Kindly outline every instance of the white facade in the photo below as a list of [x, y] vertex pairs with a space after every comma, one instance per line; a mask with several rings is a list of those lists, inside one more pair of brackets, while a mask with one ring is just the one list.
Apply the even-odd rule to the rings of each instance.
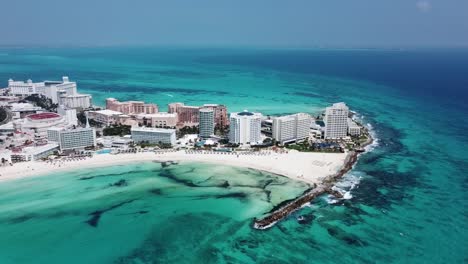
[[68, 126], [66, 119], [62, 116], [58, 114], [49, 112], [45, 112], [43, 113], [31, 114], [22, 119], [15, 120], [13, 123], [14, 129], [20, 131], [36, 136], [38, 138], [45, 138], [47, 135], [47, 130], [52, 127], [59, 126]]
[[360, 136], [361, 132], [361, 128], [350, 118], [349, 117], [347, 121], [348, 125], [348, 132], [350, 136]]
[[214, 134], [215, 118], [214, 114], [214, 110], [209, 108], [203, 108], [199, 110], [199, 136], [202, 138], [208, 138]]
[[244, 112], [235, 113], [231, 113], [230, 117], [230, 121], [229, 142], [234, 143], [241, 144], [258, 143], [261, 139], [261, 124], [262, 114], [249, 112], [245, 110]]
[[50, 155], [53, 154], [54, 151], [58, 150], [58, 145], [54, 143], [50, 143], [45, 145], [39, 146], [35, 146], [27, 147], [23, 148], [20, 152], [12, 152], [11, 155], [11, 160], [14, 162], [32, 161], [42, 159], [40, 158], [45, 158]]
[[150, 127], [132, 127], [131, 130], [132, 139], [137, 143], [146, 142], [153, 144], [165, 143], [173, 145], [177, 144], [176, 143], [176, 130], [174, 129], [148, 128]]
[[86, 109], [91, 107], [92, 105], [92, 96], [88, 94], [74, 94], [72, 95], [60, 95], [59, 99], [59, 103], [69, 108], [75, 108]]
[[35, 106], [29, 103], [12, 103], [8, 105], [13, 115], [13, 119], [15, 119], [24, 118], [26, 115], [31, 114], [45, 112], [43, 111], [45, 110], [40, 107]]
[[300, 113], [291, 115], [273, 118], [272, 131], [272, 137], [282, 144], [286, 142], [290, 142], [304, 139], [308, 137], [309, 135], [312, 119], [310, 115], [305, 113]]
[[60, 105], [57, 109], [57, 113], [64, 117], [68, 125], [77, 126], [78, 124], [77, 114], [76, 109], [67, 108], [62, 105]]
[[80, 149], [87, 147], [91, 147], [96, 146], [96, 134], [94, 128], [79, 128], [73, 129], [55, 128], [51, 128], [47, 130], [48, 138], [48, 142], [54, 142], [58, 144], [61, 150]]
[[343, 138], [347, 136], [348, 129], [348, 125], [347, 121], [348, 117], [349, 109], [346, 104], [341, 102], [342, 103], [336, 103], [331, 106], [326, 108], [325, 113], [324, 121], [325, 125], [325, 139], [334, 139]]
[[121, 112], [105, 109], [106, 110], [90, 111], [89, 110], [88, 114], [89, 119], [92, 119], [97, 122], [107, 125], [113, 124], [118, 122], [119, 118], [119, 117], [123, 115]]
[[25, 82], [21, 81], [15, 81], [9, 78], [8, 83], [8, 87], [10, 90], [11, 94], [23, 96], [26, 96], [39, 93], [44, 89], [45, 85], [43, 82], [37, 83], [33, 83], [30, 79]]

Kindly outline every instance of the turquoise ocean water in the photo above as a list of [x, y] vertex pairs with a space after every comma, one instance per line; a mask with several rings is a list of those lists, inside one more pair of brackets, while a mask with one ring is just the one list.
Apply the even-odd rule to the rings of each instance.
[[[84, 170], [0, 183], [0, 263], [463, 263], [468, 261], [467, 176], [468, 163], [466, 154], [468, 121], [468, 50], [380, 51], [376, 50], [256, 50], [122, 48], [10, 49], [0, 49], [0, 86], [6, 86], [8, 79], [59, 79], [63, 74], [78, 82], [80, 92], [92, 93], [95, 105], [103, 105], [106, 96], [123, 100], [143, 100], [157, 103], [163, 111], [169, 102], [180, 101], [190, 104], [225, 103], [231, 111], [251, 110], [271, 114], [306, 112], [315, 114], [330, 103], [344, 101], [373, 127], [379, 142], [373, 151], [362, 156], [356, 166], [339, 184], [343, 189], [351, 189], [352, 198], [334, 203], [326, 195], [266, 232], [251, 229], [252, 218], [263, 214], [283, 200], [299, 195], [308, 186], [279, 176], [225, 166], [185, 163], [164, 168], [158, 163], [145, 163]], [[314, 220], [301, 225], [294, 219], [298, 214]]]

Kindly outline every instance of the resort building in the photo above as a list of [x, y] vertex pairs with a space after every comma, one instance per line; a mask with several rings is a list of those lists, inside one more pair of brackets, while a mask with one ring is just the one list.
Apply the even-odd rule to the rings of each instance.
[[215, 110], [210, 108], [203, 108], [199, 110], [199, 136], [202, 138], [207, 138], [211, 137], [214, 133], [215, 119]]
[[107, 148], [111, 148], [126, 149], [130, 148], [133, 141], [131, 138], [131, 135], [126, 135], [122, 137], [118, 136], [106, 136], [98, 138], [97, 139], [97, 144], [102, 144], [103, 147]]
[[77, 86], [76, 82], [70, 82], [68, 77], [64, 76], [63, 78], [62, 76], [62, 81], [44, 81], [44, 87], [36, 90], [38, 93], [43, 95], [51, 99], [53, 103], [59, 103], [60, 99], [60, 96], [71, 95], [79, 94], [77, 92]]
[[224, 127], [229, 125], [229, 121], [228, 117], [227, 108], [225, 105], [215, 104], [205, 104], [200, 108], [205, 109], [212, 109], [214, 112], [214, 121], [216, 125], [220, 127]]
[[347, 120], [348, 130], [348, 134], [351, 136], [360, 136], [361, 132], [361, 130], [360, 126], [355, 123], [351, 118], [348, 118]]
[[135, 143], [147, 142], [151, 144], [159, 144], [164, 143], [174, 145], [176, 144], [176, 130], [174, 129], [151, 128], [147, 127], [132, 127], [131, 132], [132, 138]]
[[138, 124], [145, 126], [157, 127], [162, 128], [166, 128], [170, 127], [171, 128], [176, 127], [178, 119], [178, 117], [177, 113], [158, 112], [160, 113], [148, 114], [141, 114], [136, 117]]
[[57, 127], [47, 129], [48, 141], [53, 142], [59, 145], [60, 150], [83, 149], [87, 147], [92, 147], [96, 146], [96, 133], [94, 128], [79, 128], [69, 129]]
[[131, 101], [119, 102], [117, 99], [113, 98], [107, 98], [106, 101], [106, 107], [107, 109], [115, 111], [120, 112], [127, 115], [136, 114], [153, 114], [158, 112], [158, 106], [155, 104], [146, 104], [142, 101]]
[[258, 143], [261, 139], [261, 129], [262, 113], [254, 113], [244, 110], [244, 112], [235, 113], [231, 113], [230, 117], [230, 121], [229, 142], [233, 143], [242, 144]]
[[331, 106], [326, 108], [325, 113], [324, 121], [325, 127], [325, 139], [337, 139], [346, 137], [348, 132], [348, 121], [347, 123], [348, 117], [349, 109], [346, 104], [341, 102], [342, 103], [336, 103]]
[[200, 107], [196, 106], [186, 106], [185, 104], [181, 103], [172, 103], [168, 105], [168, 112], [171, 113], [177, 113], [178, 115], [178, 123], [182, 124], [183, 125], [198, 125], [199, 121], [199, 111]]
[[48, 144], [36, 146], [30, 146], [14, 149], [11, 154], [11, 161], [14, 162], [18, 162], [33, 161], [38, 160], [42, 158], [45, 158], [52, 154], [59, 149], [58, 145], [54, 143], [50, 143]]
[[32, 114], [41, 113], [45, 110], [41, 108], [29, 103], [11, 103], [7, 105], [9, 107], [12, 114], [13, 119], [18, 119], [26, 117], [28, 115]]
[[42, 91], [43, 90], [45, 86], [44, 82], [34, 83], [33, 83], [31, 79], [27, 80], [26, 82], [20, 81], [15, 81], [9, 78], [8, 83], [8, 90], [9, 88], [11, 94], [19, 96], [28, 96], [30, 95], [39, 93], [38, 90]]
[[43, 113], [31, 114], [22, 119], [17, 120], [13, 123], [15, 130], [24, 132], [29, 133], [37, 138], [45, 138], [47, 135], [47, 130], [52, 127], [57, 126], [64, 126], [68, 125], [66, 118], [56, 113], [48, 112]]
[[92, 96], [88, 94], [79, 94], [77, 91], [77, 86], [76, 82], [70, 82], [68, 77], [64, 76], [61, 81], [46, 81], [38, 83], [33, 83], [30, 79], [27, 82], [8, 80], [8, 87], [13, 95], [29, 96], [27, 95], [38, 94], [43, 95], [52, 100], [53, 103], [61, 104], [71, 108], [80, 108], [82, 109], [91, 107], [92, 103]]
[[306, 139], [309, 135], [312, 119], [310, 115], [305, 113], [300, 113], [296, 114], [273, 118], [272, 131], [272, 137], [281, 144]]
[[115, 111], [107, 109], [103, 110], [93, 111], [86, 112], [88, 113], [88, 118], [105, 125], [107, 126], [111, 124], [115, 124], [119, 123], [120, 116], [124, 115], [120, 112]]
[[76, 109], [70, 108], [68, 108], [62, 105], [60, 105], [57, 109], [57, 113], [64, 117], [67, 123], [68, 124], [72, 126], [77, 126], [78, 124], [77, 114]]
[[59, 100], [59, 104], [63, 105], [69, 108], [86, 109], [91, 107], [92, 105], [92, 96], [88, 94], [81, 94], [65, 95], [61, 94]]

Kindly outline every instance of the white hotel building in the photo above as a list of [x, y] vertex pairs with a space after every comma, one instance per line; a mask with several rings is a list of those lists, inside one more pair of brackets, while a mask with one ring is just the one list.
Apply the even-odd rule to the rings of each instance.
[[244, 110], [243, 112], [235, 113], [231, 113], [230, 118], [229, 143], [243, 144], [258, 143], [261, 139], [261, 127], [262, 113], [255, 113]]
[[347, 136], [348, 128], [348, 117], [349, 109], [344, 102], [339, 103], [334, 103], [331, 107], [326, 107], [324, 120], [325, 128], [325, 139], [334, 139], [343, 138]]
[[20, 81], [15, 81], [9, 78], [8, 83], [8, 88], [10, 89], [10, 93], [14, 95], [21, 96], [26, 96], [39, 93], [39, 92], [44, 90], [45, 85], [44, 82], [37, 83], [33, 83], [31, 79], [27, 80], [26, 82]]
[[86, 147], [91, 147], [96, 146], [96, 133], [94, 128], [85, 128], [67, 129], [58, 127], [54, 127], [47, 130], [48, 137], [48, 141], [58, 143], [60, 150], [80, 149], [84, 149]]
[[41, 94], [51, 99], [53, 103], [63, 105], [69, 108], [79, 108], [84, 109], [92, 106], [92, 96], [88, 94], [79, 94], [77, 91], [77, 86], [76, 82], [70, 82], [68, 77], [64, 76], [61, 81], [46, 81], [37, 83], [33, 83], [31, 79], [26, 82], [10, 80], [8, 82], [8, 87], [13, 95], [28, 96], [34, 94]]
[[272, 130], [272, 134], [273, 138], [277, 140], [280, 144], [282, 144], [299, 140], [306, 139], [309, 135], [312, 119], [310, 115], [305, 113], [297, 113], [299, 114], [290, 115], [279, 117], [273, 118]]
[[147, 142], [153, 144], [165, 143], [173, 145], [177, 144], [176, 143], [176, 129], [163, 129], [159, 128], [141, 127], [132, 127], [131, 132], [132, 138], [135, 143]]

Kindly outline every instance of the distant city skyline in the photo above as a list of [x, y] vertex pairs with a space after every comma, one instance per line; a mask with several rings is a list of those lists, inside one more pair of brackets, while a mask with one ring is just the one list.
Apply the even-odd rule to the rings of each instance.
[[460, 0], [406, 0], [384, 1], [367, 0], [345, 1], [312, 1], [300, 0], [292, 2], [275, 0], [241, 1], [227, 1], [201, 0], [192, 2], [179, 0], [159, 1], [142, 0], [138, 1], [119, 0], [111, 1], [69, 1], [47, 0], [42, 1], [18, 0], [2, 2], [2, 21], [0, 25], [0, 45], [93, 46], [122, 45], [195, 46], [253, 46], [282, 47], [394, 47], [421, 46], [425, 47], [468, 46], [468, 18], [465, 13], [468, 8], [468, 1]]

